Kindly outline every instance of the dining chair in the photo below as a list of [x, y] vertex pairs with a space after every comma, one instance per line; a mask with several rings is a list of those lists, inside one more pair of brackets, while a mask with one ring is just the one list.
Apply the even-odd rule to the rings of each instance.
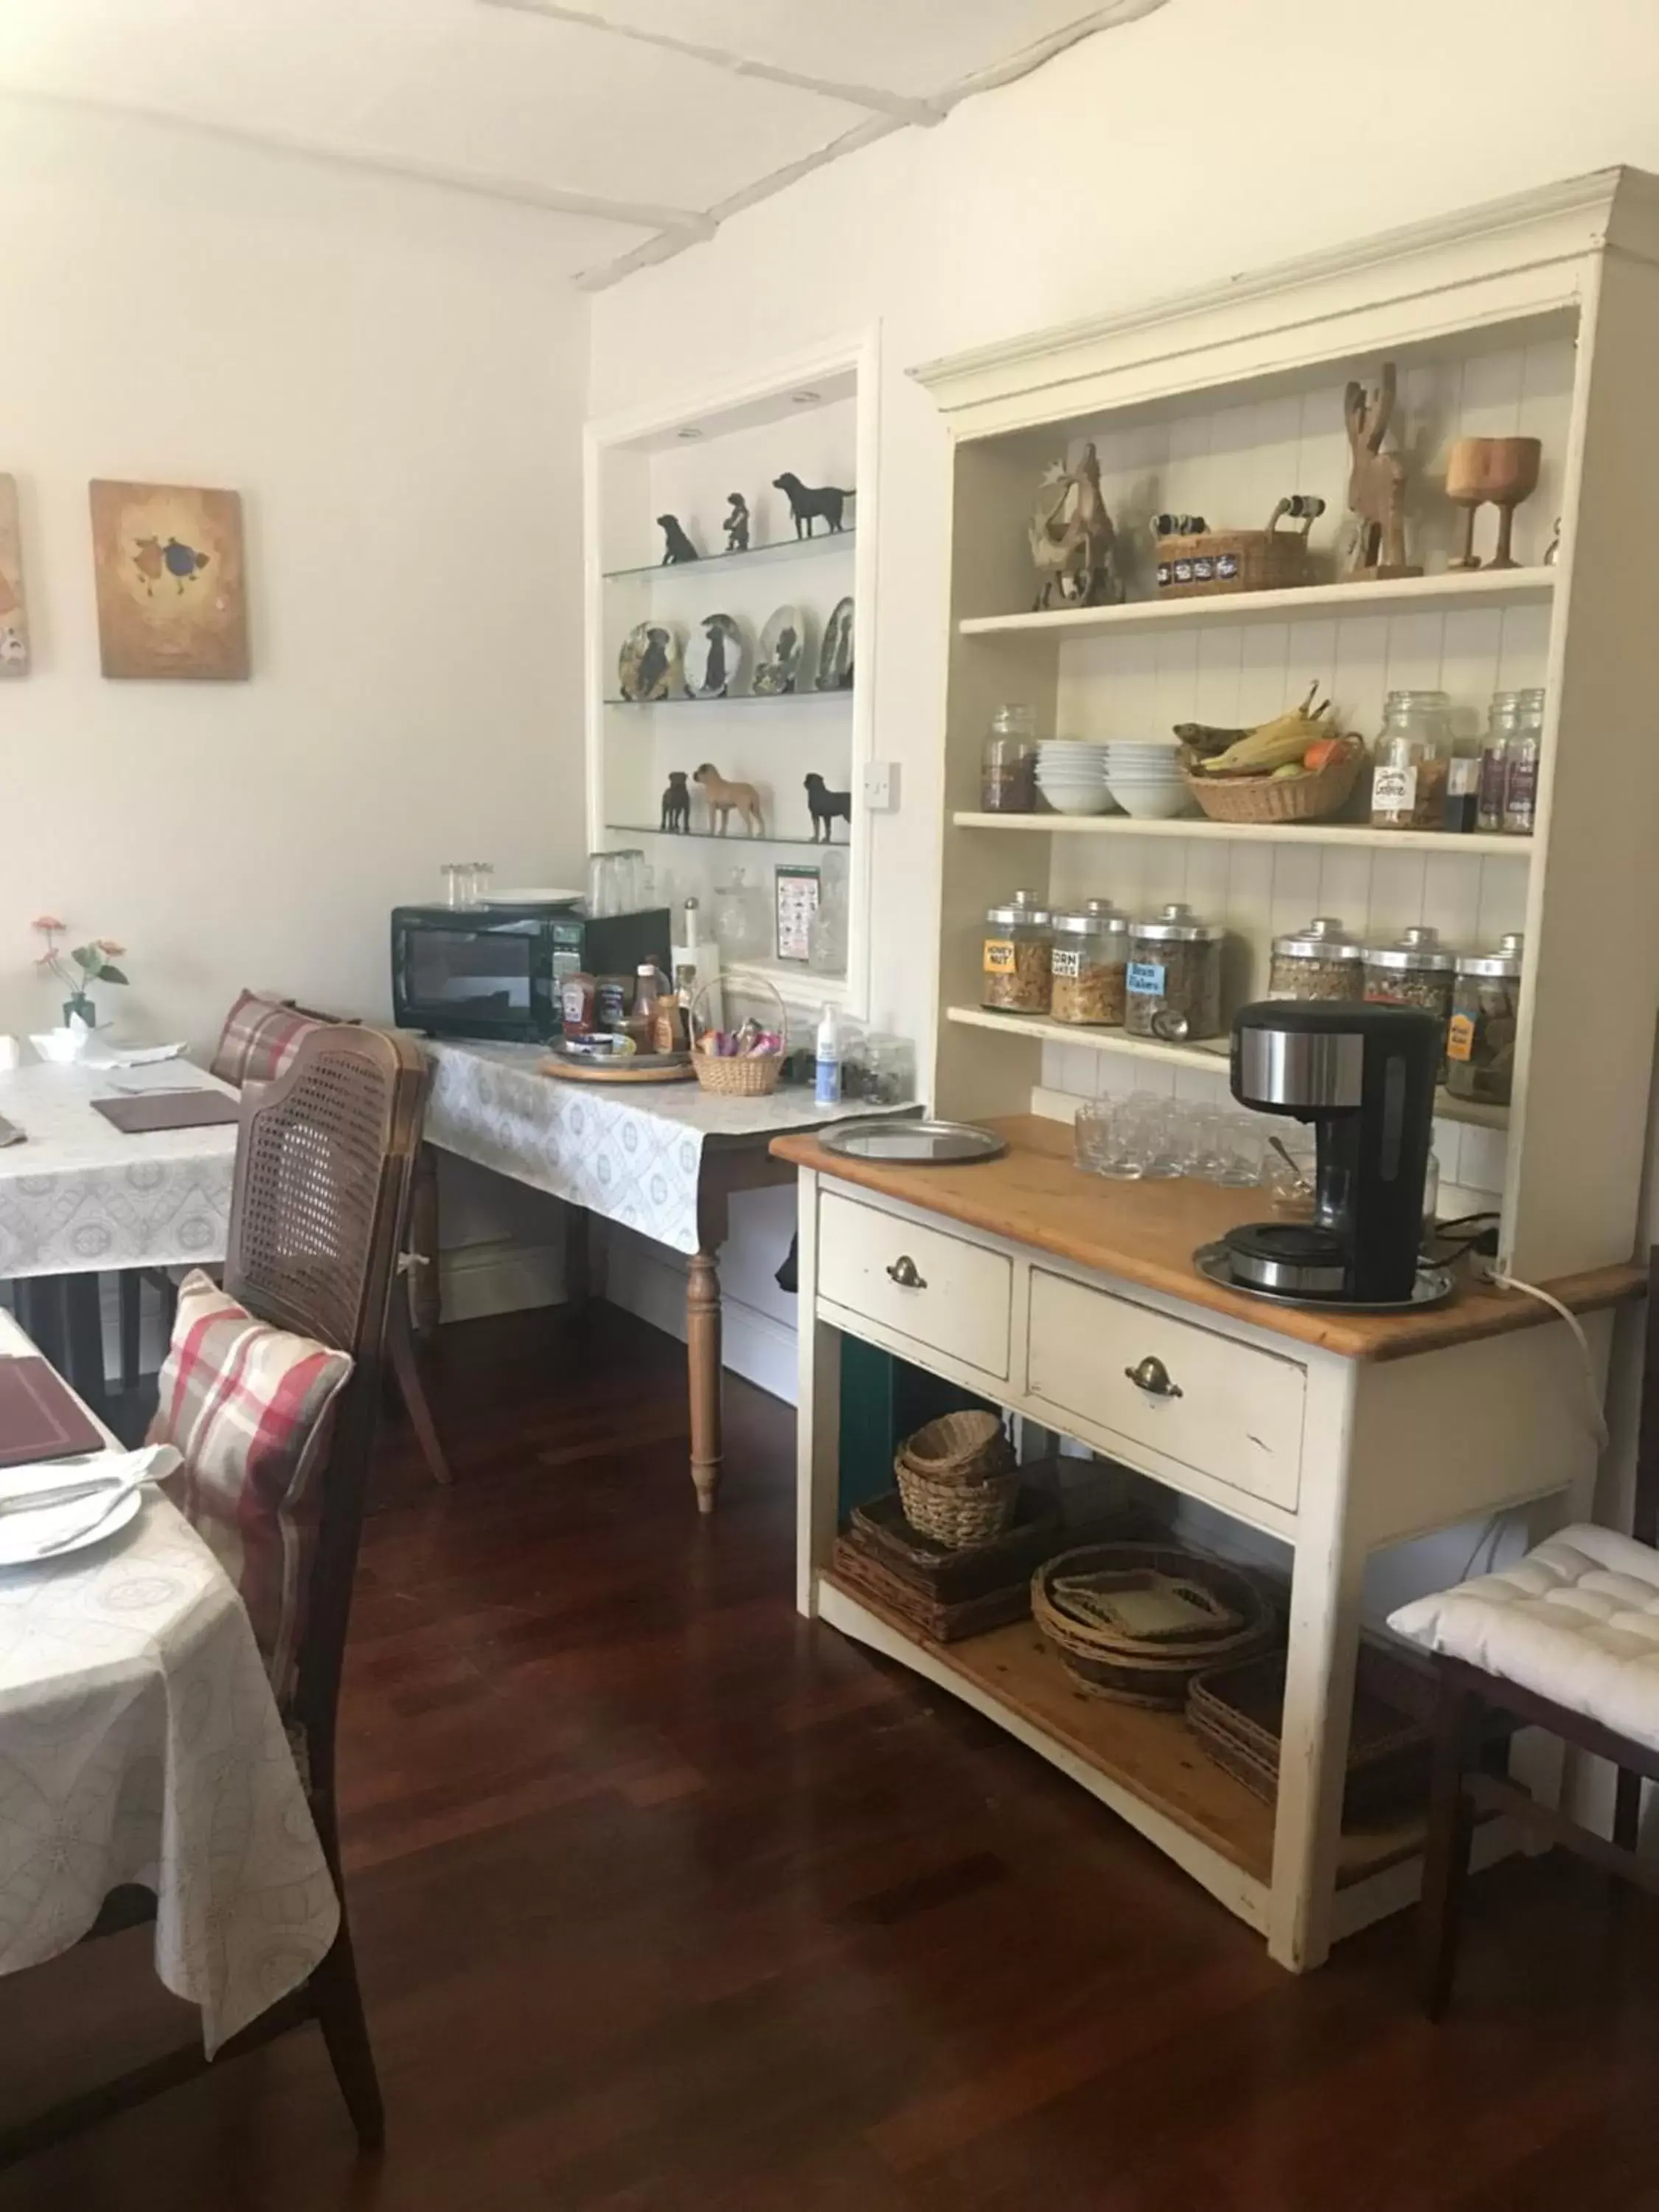
[[[1409, 1604], [1390, 1617], [1390, 1626], [1431, 1652], [1436, 1677], [1433, 1765], [1419, 1943], [1419, 1996], [1430, 2019], [1442, 2019], [1449, 2003], [1460, 1945], [1469, 1853], [1476, 1815], [1496, 1813], [1648, 1892], [1659, 1894], [1659, 1867], [1637, 1855], [1643, 1782], [1659, 1779], [1659, 1249], [1650, 1250], [1632, 1535], [1585, 1523], [1563, 1528], [1510, 1566]], [[1611, 1842], [1479, 1762], [1479, 1746], [1494, 1717], [1541, 1728], [1577, 1749], [1612, 1762], [1618, 1771]]]
[[[339, 1934], [310, 1979], [222, 2049], [214, 2064], [307, 2020], [317, 2021], [362, 2147], [377, 2149], [384, 2140], [384, 2109], [355, 1967], [340, 1858], [335, 1765], [337, 1703], [370, 1458], [380, 1405], [391, 1311], [402, 1293], [398, 1268], [430, 1069], [414, 1039], [397, 1031], [320, 1024], [301, 1041], [283, 1075], [246, 1094], [240, 1113], [223, 1289], [258, 1320], [352, 1354], [353, 1370], [335, 1403], [309, 1558], [302, 1565], [307, 1595], [294, 1681], [282, 1712], [340, 1905]], [[2, 2164], [203, 2071], [209, 2063], [196, 2048], [177, 2051], [27, 2122], [0, 2138]], [[112, 1894], [87, 1941], [154, 1919], [155, 1895], [129, 1887]]]
[[[227, 1017], [210, 1064], [210, 1072], [240, 1091], [249, 1084], [271, 1082], [286, 1071], [306, 1037], [320, 1026], [356, 1026], [355, 1018], [323, 1012], [270, 992], [243, 989]], [[428, 1473], [447, 1487], [453, 1482], [416, 1358], [409, 1294], [394, 1300], [387, 1350], [393, 1386], [401, 1398]], [[165, 1270], [129, 1270], [119, 1275], [119, 1359], [123, 1390], [132, 1390], [139, 1377], [142, 1283], [151, 1281], [160, 1296], [165, 1333], [170, 1333], [177, 1287]], [[430, 1147], [422, 1146], [416, 1165], [410, 1219], [425, 1224], [434, 1210], [428, 1193], [436, 1170]], [[407, 1274], [437, 1266], [428, 1232], [422, 1229], [399, 1258], [399, 1272]]]

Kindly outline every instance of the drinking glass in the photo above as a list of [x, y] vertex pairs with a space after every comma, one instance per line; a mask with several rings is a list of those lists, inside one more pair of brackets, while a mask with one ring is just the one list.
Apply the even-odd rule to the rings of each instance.
[[1190, 1142], [1184, 1170], [1189, 1176], [1210, 1182], [1220, 1182], [1226, 1164], [1228, 1140], [1226, 1125], [1231, 1116], [1223, 1109], [1197, 1109], [1193, 1113]]
[[1128, 1103], [1133, 1112], [1145, 1151], [1144, 1175], [1147, 1179], [1162, 1180], [1176, 1178], [1183, 1172], [1180, 1157], [1186, 1109], [1180, 1102], [1151, 1092], [1132, 1092]]
[[1112, 1118], [1109, 1105], [1105, 1102], [1092, 1102], [1079, 1106], [1073, 1122], [1073, 1153], [1075, 1164], [1085, 1172], [1104, 1173], [1104, 1161], [1110, 1140]]
[[476, 860], [471, 863], [467, 903], [475, 907], [488, 903], [495, 870], [492, 862]]
[[623, 911], [618, 899], [619, 884], [617, 854], [596, 851], [588, 855], [587, 908], [591, 918], [603, 918]]
[[471, 863], [443, 863], [440, 871], [444, 893], [443, 903], [451, 908], [462, 908], [470, 903]]
[[1221, 1164], [1214, 1180], [1223, 1186], [1233, 1188], [1254, 1187], [1258, 1182], [1267, 1141], [1259, 1117], [1245, 1113], [1223, 1113], [1217, 1117], [1220, 1126], [1217, 1150]]

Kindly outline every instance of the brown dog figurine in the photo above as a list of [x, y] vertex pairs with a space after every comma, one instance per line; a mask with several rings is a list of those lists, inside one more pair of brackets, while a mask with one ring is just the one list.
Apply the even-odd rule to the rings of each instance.
[[712, 763], [700, 765], [692, 779], [702, 791], [710, 811], [711, 824], [716, 835], [725, 836], [728, 815], [734, 811], [744, 819], [749, 836], [763, 836], [765, 826], [757, 790], [751, 783], [726, 781]]

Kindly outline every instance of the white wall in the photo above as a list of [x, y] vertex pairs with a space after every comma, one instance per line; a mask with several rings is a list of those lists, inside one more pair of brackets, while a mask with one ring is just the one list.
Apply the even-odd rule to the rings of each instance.
[[[585, 386], [585, 306], [563, 281], [547, 216], [106, 116], [0, 100], [0, 225], [5, 242], [0, 368], [0, 466], [20, 479], [35, 669], [25, 681], [0, 684], [0, 1031], [40, 1027], [60, 999], [33, 977], [29, 919], [43, 908], [130, 945], [134, 988], [118, 1008], [132, 1034], [210, 1042], [240, 985], [276, 985], [321, 1006], [382, 1017], [388, 1012], [387, 911], [397, 900], [435, 896], [441, 860], [488, 857], [502, 883], [568, 877], [583, 843], [570, 778], [580, 772], [580, 429]], [[245, 498], [253, 672], [249, 684], [105, 681], [99, 673], [86, 484], [94, 476], [236, 487]]]

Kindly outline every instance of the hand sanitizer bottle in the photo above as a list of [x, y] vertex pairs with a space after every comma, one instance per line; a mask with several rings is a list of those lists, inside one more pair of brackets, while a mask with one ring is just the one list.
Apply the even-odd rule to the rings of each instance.
[[816, 1046], [815, 1104], [832, 1107], [840, 1102], [842, 1073], [840, 1048], [835, 1010], [831, 1005], [825, 1003], [817, 1033]]

